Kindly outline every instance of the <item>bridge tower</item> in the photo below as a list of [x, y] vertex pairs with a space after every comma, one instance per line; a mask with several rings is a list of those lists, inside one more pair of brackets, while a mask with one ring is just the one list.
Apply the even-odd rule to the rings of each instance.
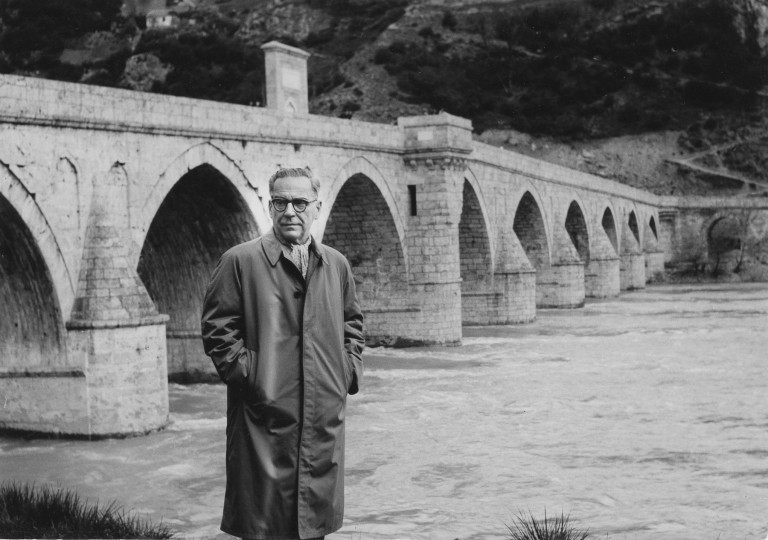
[[265, 54], [266, 88], [267, 107], [276, 111], [286, 114], [308, 114], [308, 91], [307, 60], [310, 54], [300, 49], [283, 44], [272, 40], [261, 47]]

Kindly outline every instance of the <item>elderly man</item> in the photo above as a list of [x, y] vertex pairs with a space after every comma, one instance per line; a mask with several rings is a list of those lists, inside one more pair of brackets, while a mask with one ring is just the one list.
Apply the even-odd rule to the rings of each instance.
[[237, 246], [224, 253], [213, 273], [204, 302], [202, 321], [203, 345], [227, 387], [226, 489], [221, 530], [239, 537], [271, 540], [321, 538], [341, 527], [343, 516], [344, 425], [346, 396], [357, 392], [362, 372], [363, 320], [349, 263], [339, 252], [312, 239], [309, 231], [319, 212], [318, 183], [308, 168], [281, 168], [269, 180], [273, 229], [258, 239]]

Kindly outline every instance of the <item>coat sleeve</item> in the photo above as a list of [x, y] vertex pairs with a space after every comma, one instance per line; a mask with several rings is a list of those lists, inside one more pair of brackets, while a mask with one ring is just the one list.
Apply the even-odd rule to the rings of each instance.
[[222, 256], [213, 272], [204, 300], [201, 323], [203, 344], [205, 352], [212, 360], [222, 381], [229, 385], [242, 386], [247, 379], [250, 367], [248, 351], [244, 344], [244, 324], [241, 297], [242, 289], [237, 259], [229, 252]]
[[346, 281], [344, 285], [344, 343], [346, 359], [350, 366], [352, 374], [350, 385], [348, 389], [348, 394], [356, 394], [359, 390], [359, 386], [363, 373], [362, 353], [365, 343], [363, 335], [363, 316], [359, 302], [357, 298], [353, 275], [349, 266], [345, 260], [346, 272]]

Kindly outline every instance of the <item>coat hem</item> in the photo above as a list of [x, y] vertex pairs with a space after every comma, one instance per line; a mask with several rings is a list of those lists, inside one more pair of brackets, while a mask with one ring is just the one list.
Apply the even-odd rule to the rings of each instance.
[[[288, 536], [276, 534], [260, 533], [247, 534], [229, 529], [222, 526], [220, 530], [225, 533], [240, 538], [244, 538], [256, 540], [298, 540], [300, 536]], [[311, 533], [312, 536], [304, 536], [304, 538], [313, 538], [326, 536], [339, 530], [342, 526], [343, 519], [325, 529], [318, 530]]]

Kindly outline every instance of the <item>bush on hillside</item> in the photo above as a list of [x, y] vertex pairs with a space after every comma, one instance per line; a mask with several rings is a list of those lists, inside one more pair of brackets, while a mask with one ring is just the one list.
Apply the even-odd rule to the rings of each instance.
[[[48, 70], [59, 66], [59, 57], [68, 40], [79, 37], [90, 32], [110, 29], [112, 23], [119, 19], [122, 0], [7, 0], [0, 3], [0, 49], [3, 53], [3, 61], [0, 66], [3, 72]], [[62, 71], [65, 76], [72, 78], [72, 72]]]
[[153, 90], [160, 93], [240, 104], [264, 103], [263, 87], [264, 83], [263, 52], [260, 48], [247, 46], [237, 37], [215, 33], [176, 33], [149, 31], [144, 34], [134, 53], [152, 53], [164, 63], [174, 67], [163, 83], [156, 84]]
[[[621, 24], [594, 30], [597, 11], [614, 8], [613, 1], [561, 4], [498, 15], [494, 20], [496, 37], [508, 44], [506, 48], [487, 42], [478, 52], [462, 57], [450, 56], [450, 48], [403, 42], [396, 42], [375, 52], [374, 60], [396, 78], [399, 89], [408, 96], [408, 100], [471, 119], [478, 132], [491, 127], [511, 128], [535, 134], [567, 138], [601, 137], [681, 127], [703, 112], [713, 110], [745, 110], [755, 105], [754, 90], [768, 83], [768, 62], [758, 54], [756, 44], [737, 35], [729, 6], [718, 0], [685, 0], [668, 6], [663, 14], [652, 12]], [[487, 29], [490, 22], [475, 25]]]

